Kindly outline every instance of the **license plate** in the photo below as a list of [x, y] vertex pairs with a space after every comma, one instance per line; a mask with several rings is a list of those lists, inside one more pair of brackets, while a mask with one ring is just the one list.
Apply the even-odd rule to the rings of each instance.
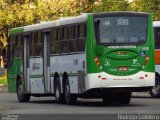
[[128, 67], [118, 67], [118, 71], [128, 71]]

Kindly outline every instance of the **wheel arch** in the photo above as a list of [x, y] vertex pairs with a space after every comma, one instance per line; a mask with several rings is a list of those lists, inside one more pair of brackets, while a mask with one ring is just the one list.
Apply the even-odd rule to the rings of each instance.
[[155, 71], [155, 75], [160, 76], [160, 73], [156, 72]]
[[160, 82], [160, 79], [157, 78], [160, 78], [160, 74], [157, 72], [155, 72], [155, 76], [156, 80], [159, 80]]
[[[21, 80], [21, 76], [18, 74], [16, 78], [16, 86], [18, 81], [21, 80], [21, 82], [24, 82]], [[22, 83], [23, 84], [23, 83]]]
[[21, 77], [19, 74], [18, 74], [16, 78], [16, 81], [22, 78]]

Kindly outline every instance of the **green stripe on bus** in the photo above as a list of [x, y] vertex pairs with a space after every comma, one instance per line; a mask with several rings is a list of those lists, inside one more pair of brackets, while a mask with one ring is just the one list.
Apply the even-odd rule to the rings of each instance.
[[24, 28], [23, 27], [19, 27], [19, 28], [10, 29], [12, 30], [8, 33], [11, 35], [11, 34], [15, 34], [24, 32]]

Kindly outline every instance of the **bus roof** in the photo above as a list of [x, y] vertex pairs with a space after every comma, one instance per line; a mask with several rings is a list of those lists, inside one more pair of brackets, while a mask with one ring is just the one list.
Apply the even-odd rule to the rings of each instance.
[[13, 34], [25, 32], [34, 31], [42, 29], [45, 29], [58, 26], [63, 25], [77, 23], [85, 22], [87, 19], [87, 13], [85, 14], [81, 14], [80, 16], [74, 17], [61, 18], [57, 20], [53, 21], [45, 22], [40, 23], [26, 26], [16, 28], [12, 28], [9, 33], [9, 34]]
[[[90, 14], [106, 14], [106, 12], [101, 12], [99, 13], [83, 13], [79, 16], [73, 17], [61, 18], [57, 20], [46, 22], [44, 22], [36, 24], [25, 26], [16, 28], [12, 28], [9, 33], [11, 36], [11, 34], [15, 34], [25, 32], [34, 31], [38, 30], [45, 29], [49, 28], [63, 25], [70, 24], [85, 22], [87, 19], [87, 15]], [[117, 11], [113, 12], [107, 12], [108, 14], [112, 13], [116, 14], [117, 13], [124, 13], [122, 14], [126, 13], [128, 14], [131, 13], [136, 13], [138, 12], [124, 11], [126, 12], [122, 11]], [[139, 12], [139, 14], [148, 14], [145, 12]]]
[[153, 21], [153, 27], [160, 27], [160, 21]]

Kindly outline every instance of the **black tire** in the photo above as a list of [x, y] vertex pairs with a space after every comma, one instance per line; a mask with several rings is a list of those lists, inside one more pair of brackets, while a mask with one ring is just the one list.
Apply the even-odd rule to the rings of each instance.
[[17, 97], [20, 103], [21, 102], [29, 102], [30, 100], [30, 94], [27, 94], [23, 93], [22, 81], [21, 78], [18, 78], [16, 82], [16, 89]]
[[64, 103], [64, 97], [62, 93], [61, 92], [61, 86], [59, 77], [56, 77], [54, 87], [55, 99], [58, 104], [60, 104]]
[[69, 105], [74, 105], [77, 101], [77, 97], [74, 95], [70, 93], [70, 89], [69, 80], [70, 79], [66, 78], [64, 86], [64, 93], [65, 99], [65, 103]]
[[156, 73], [156, 79], [155, 77], [156, 81], [155, 79], [155, 85], [152, 90], [149, 91], [150, 95], [154, 98], [160, 98], [160, 78]]
[[119, 100], [121, 104], [129, 105], [128, 104], [130, 103], [131, 97], [131, 92], [125, 92], [121, 94], [120, 93]]

